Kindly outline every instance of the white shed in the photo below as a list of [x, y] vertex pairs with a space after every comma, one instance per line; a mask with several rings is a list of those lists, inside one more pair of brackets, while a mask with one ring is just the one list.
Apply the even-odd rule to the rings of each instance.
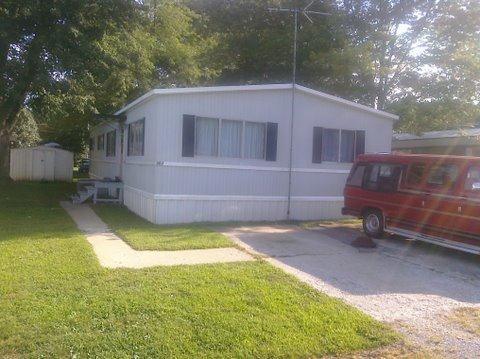
[[10, 177], [14, 180], [49, 181], [71, 181], [73, 174], [73, 153], [59, 148], [48, 146], [39, 146], [31, 148], [12, 149], [10, 157]]

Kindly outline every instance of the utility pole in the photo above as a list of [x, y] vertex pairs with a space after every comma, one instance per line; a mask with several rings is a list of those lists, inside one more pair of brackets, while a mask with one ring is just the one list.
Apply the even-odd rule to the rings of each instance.
[[298, 15], [302, 14], [312, 23], [314, 22], [309, 15], [318, 15], [327, 16], [332, 15], [328, 13], [310, 10], [311, 6], [318, 0], [313, 0], [306, 6], [302, 8], [297, 5], [298, 1], [295, 0], [295, 6], [292, 8], [268, 8], [268, 12], [284, 12], [293, 14], [294, 20], [293, 58], [292, 65], [292, 91], [291, 108], [290, 131], [289, 165], [288, 178], [288, 188], [287, 211], [287, 220], [290, 220], [291, 201], [292, 179], [293, 146], [293, 132], [294, 128], [295, 106], [297, 67], [297, 48], [298, 26]]

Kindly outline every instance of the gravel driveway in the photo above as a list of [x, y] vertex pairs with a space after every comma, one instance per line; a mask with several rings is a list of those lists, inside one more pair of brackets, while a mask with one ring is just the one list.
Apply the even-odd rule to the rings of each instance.
[[338, 226], [319, 227], [311, 230], [304, 230], [296, 226], [269, 226], [244, 226], [222, 229], [223, 233], [252, 250], [261, 253], [267, 260], [329, 295], [340, 298], [379, 320], [393, 324], [395, 328], [406, 335], [410, 342], [425, 348], [441, 352], [446, 357], [471, 358], [480, 356], [480, 337], [449, 319], [455, 309], [465, 307], [480, 307], [480, 257], [456, 252], [422, 243], [392, 238], [377, 241], [378, 246], [374, 249], [360, 249], [352, 247], [349, 243], [360, 235], [358, 229]]

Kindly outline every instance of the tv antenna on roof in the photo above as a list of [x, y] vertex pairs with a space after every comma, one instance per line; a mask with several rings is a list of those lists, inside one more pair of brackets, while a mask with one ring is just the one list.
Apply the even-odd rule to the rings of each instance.
[[[297, 48], [298, 26], [298, 18], [299, 14], [303, 14], [312, 24], [314, 22], [310, 16], [318, 15], [323, 16], [328, 16], [332, 14], [313, 10], [309, 10], [313, 4], [317, 2], [317, 0], [313, 0], [303, 8], [296, 5], [291, 8], [268, 8], [268, 12], [284, 12], [294, 14], [294, 29], [293, 52], [292, 75], [292, 93], [291, 112], [290, 135], [289, 165], [288, 193], [287, 214], [287, 219], [290, 219], [291, 199], [292, 175], [293, 140], [294, 117], [295, 107], [295, 89], [297, 73], [296, 69], [297, 65]], [[299, 0], [295, 0], [294, 3], [297, 4]]]

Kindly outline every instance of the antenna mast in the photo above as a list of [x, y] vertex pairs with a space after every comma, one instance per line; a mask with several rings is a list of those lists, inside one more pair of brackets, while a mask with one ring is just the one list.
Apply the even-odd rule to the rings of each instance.
[[293, 52], [292, 75], [292, 94], [291, 109], [290, 132], [289, 166], [288, 179], [288, 191], [287, 214], [287, 220], [290, 220], [291, 204], [292, 171], [293, 151], [293, 135], [295, 111], [295, 91], [297, 72], [297, 48], [298, 26], [298, 15], [303, 14], [312, 24], [314, 20], [308, 15], [316, 15], [327, 16], [332, 15], [329, 13], [310, 10], [311, 6], [318, 0], [312, 0], [308, 5], [303, 8], [296, 6], [292, 8], [268, 8], [268, 12], [284, 12], [294, 14], [294, 31]]

